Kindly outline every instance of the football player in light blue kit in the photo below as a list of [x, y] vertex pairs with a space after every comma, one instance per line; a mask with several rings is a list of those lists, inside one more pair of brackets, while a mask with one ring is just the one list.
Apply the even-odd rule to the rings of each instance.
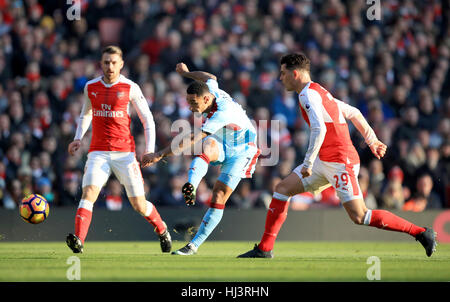
[[202, 71], [190, 71], [184, 63], [179, 63], [175, 69], [180, 75], [195, 80], [187, 89], [187, 101], [193, 113], [202, 113], [206, 118], [198, 134], [191, 133], [188, 143], [181, 142], [174, 150], [170, 146], [154, 154], [141, 163], [143, 167], [151, 165], [168, 156], [178, 154], [190, 148], [202, 139], [202, 153], [194, 158], [191, 164], [188, 175], [188, 182], [182, 187], [182, 192], [187, 205], [193, 205], [195, 201], [195, 192], [200, 182], [207, 172], [209, 164], [221, 166], [221, 173], [213, 189], [213, 194], [210, 207], [204, 216], [198, 231], [193, 239], [184, 247], [172, 253], [179, 255], [191, 255], [196, 253], [198, 248], [202, 244], [221, 221], [226, 202], [242, 178], [251, 178], [255, 168], [260, 152], [257, 146], [256, 130], [240, 104], [234, 101], [229, 94], [218, 88], [217, 78], [213, 75]]

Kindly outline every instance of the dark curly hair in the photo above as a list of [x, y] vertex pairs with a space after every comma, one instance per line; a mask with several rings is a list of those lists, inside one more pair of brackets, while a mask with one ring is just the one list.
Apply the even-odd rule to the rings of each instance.
[[280, 61], [280, 65], [286, 64], [286, 69], [290, 70], [297, 69], [301, 69], [306, 70], [309, 74], [310, 70], [310, 60], [302, 53], [291, 53], [285, 55], [281, 57]]
[[201, 96], [210, 91], [208, 87], [205, 83], [197, 81], [193, 81], [187, 88], [187, 94], [194, 94], [198, 96]]

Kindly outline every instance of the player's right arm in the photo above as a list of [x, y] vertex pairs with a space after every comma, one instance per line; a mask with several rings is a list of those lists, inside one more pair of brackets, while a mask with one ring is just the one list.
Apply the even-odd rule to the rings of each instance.
[[70, 155], [74, 155], [77, 150], [81, 147], [81, 140], [86, 132], [88, 130], [92, 120], [92, 105], [88, 95], [87, 88], [87, 84], [84, 89], [84, 99], [85, 101], [82, 107], [81, 113], [79, 118], [75, 135], [74, 141], [70, 143], [68, 147], [68, 151]]
[[189, 149], [208, 135], [208, 133], [202, 131], [197, 133], [191, 133], [187, 136], [182, 139], [180, 143], [175, 145], [171, 144], [159, 152], [148, 154], [145, 158], [143, 157], [141, 164], [144, 168], [155, 164], [166, 157], [172, 156], [174, 155], [183, 154], [185, 150]]
[[189, 70], [185, 63], [178, 63], [176, 66], [176, 70], [180, 75], [185, 77], [190, 78], [196, 81], [205, 82], [205, 83], [210, 79], [217, 81], [217, 77], [212, 74], [202, 71], [189, 71]]
[[316, 91], [312, 90], [308, 90], [306, 93], [299, 96], [300, 104], [307, 115], [310, 123], [310, 133], [309, 144], [307, 152], [306, 152], [301, 173], [304, 177], [309, 177], [312, 173], [312, 167], [314, 162], [317, 157], [324, 140], [327, 131], [324, 120], [321, 107], [322, 102], [320, 96]]
[[363, 137], [366, 143], [370, 148], [373, 154], [379, 159], [380, 159], [385, 155], [387, 148], [385, 144], [379, 141], [375, 133], [366, 120], [362, 114], [359, 109], [356, 108], [337, 99], [335, 99], [339, 106], [343, 114], [346, 119], [350, 120]]

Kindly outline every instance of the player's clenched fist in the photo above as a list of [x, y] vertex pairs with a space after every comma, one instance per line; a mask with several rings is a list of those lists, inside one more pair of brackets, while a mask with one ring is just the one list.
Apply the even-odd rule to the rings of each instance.
[[182, 74], [189, 72], [189, 70], [186, 64], [182, 63], [178, 63], [176, 66], [176, 72], [180, 74], [180, 75], [184, 75]]
[[301, 172], [301, 173], [303, 177], [304, 178], [308, 177], [312, 175], [312, 168], [310, 168], [302, 167]]
[[142, 158], [141, 162], [141, 166], [145, 168], [146, 167], [150, 166], [160, 161], [163, 157], [159, 152], [155, 153], [148, 153], [143, 155]]
[[382, 142], [377, 140], [369, 146], [373, 154], [379, 159], [381, 159], [385, 155], [387, 148], [387, 146], [383, 143]]
[[81, 141], [79, 140], [75, 140], [69, 144], [68, 149], [69, 154], [73, 156], [77, 150], [81, 147]]

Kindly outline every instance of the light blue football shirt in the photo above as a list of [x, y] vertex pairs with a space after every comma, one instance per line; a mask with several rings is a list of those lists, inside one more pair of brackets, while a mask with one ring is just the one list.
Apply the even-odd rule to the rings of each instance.
[[251, 122], [245, 111], [240, 104], [235, 101], [230, 95], [218, 87], [218, 82], [210, 78], [206, 83], [209, 89], [210, 93], [216, 97], [215, 102], [211, 111], [207, 116], [201, 130], [210, 134], [224, 145], [225, 148], [240, 149], [250, 143], [257, 144], [257, 136], [255, 128]]

